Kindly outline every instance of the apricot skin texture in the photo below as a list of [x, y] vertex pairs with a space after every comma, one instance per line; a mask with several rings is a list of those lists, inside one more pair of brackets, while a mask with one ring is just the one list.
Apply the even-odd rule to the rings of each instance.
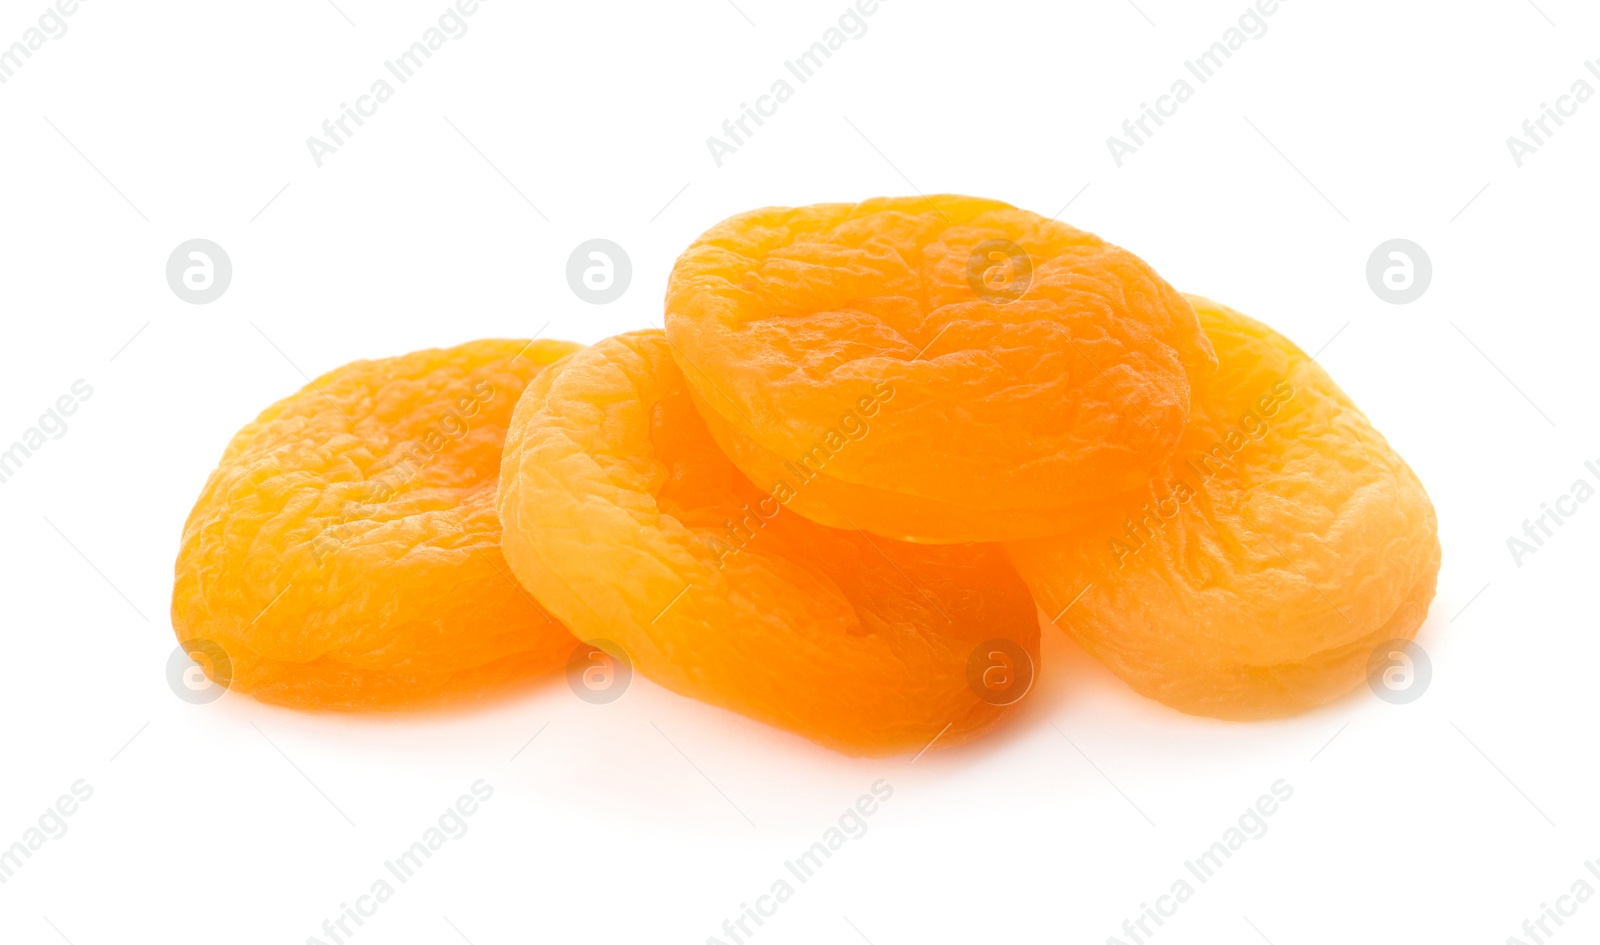
[[1008, 544], [1008, 550], [1048, 617], [1135, 689], [1183, 712], [1234, 719], [1280, 716], [1325, 703], [1363, 684], [1369, 656], [1380, 643], [1414, 637], [1434, 595], [1441, 555], [1434, 509], [1416, 475], [1317, 363], [1267, 326], [1207, 299], [1190, 297], [1221, 361], [1218, 374], [1195, 388], [1188, 429], [1165, 469], [1143, 488], [1106, 504], [1098, 519], [1067, 535]]
[[717, 449], [692, 403], [662, 332], [642, 330], [603, 341], [535, 378], [519, 404], [507, 437], [499, 500], [507, 561], [526, 588], [581, 639], [616, 643], [640, 673], [677, 692], [750, 716], [851, 755], [882, 755], [957, 744], [992, 728], [1013, 709], [982, 701], [966, 681], [969, 658], [984, 641], [1007, 638], [1037, 661], [1038, 626], [1034, 604], [998, 545], [918, 546], [817, 525], [751, 485]]
[[349, 710], [414, 706], [468, 697], [558, 668], [574, 642], [515, 582], [500, 552], [494, 500], [505, 426], [525, 384], [546, 365], [579, 347], [568, 343], [492, 340], [345, 365], [270, 407], [232, 439], [186, 522], [176, 568], [171, 618], [179, 640], [192, 650], [202, 639], [222, 648], [231, 672], [230, 688], [267, 702], [299, 707]]
[[[665, 327], [676, 357], [719, 445], [758, 486], [769, 489], [788, 464], [809, 465], [821, 476], [794, 499], [793, 508], [817, 522], [921, 542], [989, 541], [1049, 535], [1072, 525], [1080, 505], [1139, 486], [1178, 442], [1188, 412], [1190, 383], [1214, 369], [1214, 356], [1188, 302], [1139, 258], [1090, 234], [997, 201], [938, 195], [751, 211], [712, 227], [680, 257], [668, 284]], [[1027, 259], [1026, 290], [1013, 299], [974, 286], [970, 276], [984, 246], [997, 242], [1018, 246]], [[881, 384], [894, 389], [893, 400], [867, 418], [861, 403]], [[858, 424], [871, 431], [854, 439]]]

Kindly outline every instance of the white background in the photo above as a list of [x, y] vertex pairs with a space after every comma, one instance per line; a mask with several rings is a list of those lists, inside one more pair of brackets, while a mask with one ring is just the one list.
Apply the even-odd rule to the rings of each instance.
[[[1120, 169], [1104, 142], [1238, 19], [1244, 0], [939, 3], [892, 0], [719, 169], [704, 143], [840, 16], [845, 0], [519, 4], [493, 0], [320, 169], [304, 143], [435, 21], [444, 1], [85, 4], [0, 90], [1, 443], [9, 444], [79, 378], [95, 393], [0, 490], [0, 845], [10, 845], [77, 779], [95, 794], [0, 890], [0, 941], [303, 943], [357, 896], [477, 778], [494, 785], [494, 799], [351, 938], [354, 943], [704, 942], [772, 883], [877, 778], [895, 789], [869, 824], [747, 942], [1106, 941], [1169, 885], [1278, 778], [1295, 796], [1149, 942], [1504, 942], [1577, 881], [1600, 852], [1594, 765], [1598, 501], [1589, 503], [1519, 568], [1505, 542], [1600, 460], [1594, 381], [1600, 99], [1587, 104], [1518, 169], [1505, 140], [1580, 77], [1600, 49], [1600, 14], [1580, 0], [1290, 1]], [[744, 208], [917, 192], [984, 194], [1066, 220], [1138, 251], [1172, 282], [1264, 319], [1314, 353], [1417, 470], [1437, 505], [1445, 558], [1436, 602], [1419, 638], [1434, 663], [1431, 689], [1404, 707], [1361, 693], [1296, 719], [1247, 726], [1186, 717], [1135, 696], [1047, 626], [1041, 683], [1012, 726], [976, 746], [909, 759], [853, 760], [640, 681], [609, 707], [580, 703], [559, 679], [485, 707], [393, 717], [300, 714], [234, 695], [195, 707], [168, 690], [170, 573], [184, 516], [230, 435], [267, 404], [343, 362], [493, 336], [595, 339], [655, 323], [673, 258], [698, 232]], [[579, 302], [564, 280], [567, 253], [592, 236], [624, 245], [635, 267], [629, 292], [605, 308]], [[1366, 285], [1367, 255], [1391, 237], [1415, 239], [1433, 258], [1433, 286], [1415, 304], [1386, 305]], [[204, 307], [177, 299], [163, 275], [172, 248], [199, 236], [224, 245], [235, 267], [228, 293]], [[0, 45], [22, 38], [46, 3], [4, 0]], [[1587, 903], [1554, 938], [1578, 943], [1600, 935], [1600, 904]]]

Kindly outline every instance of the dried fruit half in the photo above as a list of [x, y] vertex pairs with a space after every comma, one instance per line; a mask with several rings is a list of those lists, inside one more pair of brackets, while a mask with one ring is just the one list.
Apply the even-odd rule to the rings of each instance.
[[506, 558], [525, 587], [579, 638], [619, 646], [639, 672], [677, 692], [728, 708], [851, 754], [884, 754], [957, 744], [995, 726], [1017, 699], [995, 699], [968, 679], [1012, 681], [1031, 671], [1039, 653], [1036, 609], [1026, 589], [997, 545], [917, 546], [818, 525], [752, 485], [715, 446], [691, 399], [661, 331], [641, 331], [611, 338], [563, 361], [532, 381], [519, 404], [507, 436], [499, 499]]
[[1433, 599], [1441, 555], [1434, 509], [1419, 479], [1322, 368], [1288, 340], [1257, 321], [1203, 298], [1190, 297], [1220, 360], [1220, 372], [1195, 386], [1189, 425], [1177, 450], [1160, 475], [1136, 492], [1108, 503], [1097, 519], [1067, 535], [1013, 543], [1007, 548], [1048, 617], [1138, 691], [1187, 713], [1242, 719], [1283, 715], [1326, 702], [1362, 684], [1372, 652], [1383, 642], [1413, 638]]
[[1190, 381], [1214, 369], [1214, 356], [1188, 302], [1139, 258], [1090, 234], [997, 201], [947, 195], [759, 210], [735, 216], [706, 232], [677, 260], [666, 298], [666, 333], [712, 433], [741, 470], [763, 489], [796, 488], [791, 507], [818, 522], [922, 542], [987, 541], [1053, 534], [1076, 522], [1081, 505], [1142, 484], [1176, 445], [1189, 410]]
[[176, 565], [171, 620], [182, 645], [202, 653], [213, 678], [263, 701], [310, 708], [356, 709], [406, 706], [468, 695], [559, 667], [573, 646], [572, 637], [517, 585], [501, 554], [494, 502], [506, 424], [525, 385], [547, 365], [580, 347], [557, 341], [489, 340], [342, 366], [269, 408], [234, 437], [188, 518]]

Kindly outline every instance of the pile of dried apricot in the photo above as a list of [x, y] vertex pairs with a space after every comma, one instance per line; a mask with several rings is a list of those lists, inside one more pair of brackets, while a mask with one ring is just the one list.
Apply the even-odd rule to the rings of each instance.
[[619, 655], [656, 683], [849, 753], [882, 754], [954, 745], [994, 728], [1027, 694], [1037, 668], [1040, 612], [1141, 693], [1186, 712], [1236, 719], [1283, 715], [1334, 699], [1362, 683], [1373, 648], [1415, 635], [1432, 600], [1441, 556], [1433, 507], [1416, 476], [1316, 362], [1271, 329], [1223, 306], [1176, 291], [1134, 254], [1062, 223], [991, 200], [939, 196], [757, 210], [717, 224], [683, 252], [667, 284], [664, 329], [623, 334], [587, 348], [560, 342], [486, 341], [342, 367], [272, 407], [233, 439], [190, 516], [179, 555], [172, 614], [179, 640], [230, 686], [272, 703], [346, 709], [410, 705], [472, 694], [549, 671], [589, 645]]

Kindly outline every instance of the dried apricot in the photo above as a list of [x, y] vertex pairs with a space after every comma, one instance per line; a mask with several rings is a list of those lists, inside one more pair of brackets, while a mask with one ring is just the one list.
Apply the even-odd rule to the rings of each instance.
[[1368, 658], [1378, 644], [1414, 637], [1434, 595], [1440, 553], [1434, 509], [1417, 477], [1323, 369], [1285, 338], [1258, 322], [1206, 299], [1189, 297], [1220, 359], [1220, 371], [1194, 388], [1189, 426], [1164, 471], [1138, 491], [1106, 503], [1102, 512], [1069, 535], [1011, 543], [1007, 549], [1049, 617], [1139, 692], [1186, 712], [1229, 718], [1255, 718], [1289, 713], [1328, 701], [1358, 686], [1366, 675]]
[[1092, 235], [997, 201], [949, 195], [758, 210], [731, 218], [703, 234], [677, 261], [666, 294], [666, 332], [714, 437], [743, 472], [768, 492], [796, 491], [790, 506], [818, 522], [917, 541], [985, 541], [1049, 535], [1071, 526], [1082, 503], [1138, 487], [1177, 444], [1188, 413], [1190, 381], [1214, 369], [1214, 356], [1189, 304], [1139, 258]]
[[618, 645], [639, 672], [677, 692], [722, 706], [849, 753], [882, 754], [955, 744], [992, 727], [1010, 709], [968, 681], [970, 667], [997, 654], [1013, 654], [1001, 673], [1028, 671], [1038, 655], [1036, 607], [998, 545], [917, 546], [815, 524], [754, 487], [719, 451], [698, 414], [662, 331], [639, 331], [611, 338], [562, 361], [529, 384], [508, 429], [499, 495], [506, 559], [526, 588], [579, 638]]
[[[270, 407], [233, 438], [186, 522], [176, 569], [171, 622], [184, 646], [208, 653], [207, 672], [233, 689], [276, 704], [344, 709], [401, 706], [462, 695], [559, 667], [573, 644], [570, 636], [517, 585], [501, 555], [494, 502], [506, 424], [525, 385], [548, 364], [580, 347], [567, 342], [492, 340], [345, 365]], [[230, 666], [214, 667], [218, 646]]]

